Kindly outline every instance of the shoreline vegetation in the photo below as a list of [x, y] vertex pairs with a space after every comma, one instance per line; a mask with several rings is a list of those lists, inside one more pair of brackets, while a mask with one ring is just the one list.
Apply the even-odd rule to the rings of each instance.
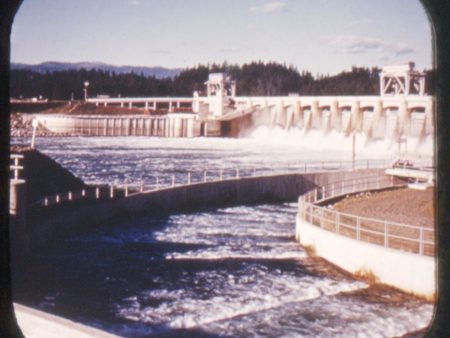
[[[296, 94], [301, 95], [379, 95], [379, 78], [380, 68], [354, 67], [348, 71], [344, 71], [336, 75], [328, 75], [318, 74], [314, 76], [308, 71], [300, 71], [295, 67], [273, 62], [264, 63], [260, 61], [241, 65], [227, 63], [202, 65], [185, 69], [175, 76], [161, 78], [145, 75], [141, 72], [119, 73], [111, 71], [92, 69], [73, 69], [41, 72], [32, 68], [24, 69], [11, 69], [10, 93], [12, 98], [23, 98], [40, 97], [51, 100], [79, 100], [84, 97], [83, 86], [85, 80], [89, 82], [88, 93], [90, 98], [102, 95], [113, 97], [192, 96], [195, 90], [204, 96], [204, 85], [209, 73], [223, 72], [228, 74], [236, 83], [238, 95], [247, 96], [270, 96]], [[434, 71], [426, 70], [426, 94], [434, 95]]]

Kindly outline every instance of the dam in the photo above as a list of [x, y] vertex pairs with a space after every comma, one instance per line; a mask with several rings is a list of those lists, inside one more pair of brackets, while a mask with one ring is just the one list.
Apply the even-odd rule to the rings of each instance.
[[[119, 107], [123, 109], [139, 108], [143, 111], [142, 115], [122, 115], [85, 116], [62, 114], [36, 114], [35, 117], [40, 125], [54, 132], [71, 135], [98, 136], [144, 136], [185, 137], [189, 138], [201, 136], [214, 137], [237, 137], [258, 126], [278, 127], [285, 130], [298, 129], [306, 133], [312, 130], [320, 131], [324, 134], [334, 131], [348, 135], [355, 133], [363, 134], [369, 139], [386, 139], [398, 141], [406, 137], [424, 138], [433, 134], [433, 120], [434, 98], [425, 94], [425, 75], [415, 70], [413, 61], [403, 65], [384, 66], [380, 75], [380, 96], [301, 96], [294, 94], [283, 96], [236, 96], [236, 82], [223, 73], [213, 73], [205, 83], [207, 95], [201, 96], [196, 91], [192, 97], [171, 97], [113, 98], [107, 97], [87, 98], [87, 102], [97, 106], [110, 107]], [[151, 113], [157, 111], [165, 113], [156, 115]]]

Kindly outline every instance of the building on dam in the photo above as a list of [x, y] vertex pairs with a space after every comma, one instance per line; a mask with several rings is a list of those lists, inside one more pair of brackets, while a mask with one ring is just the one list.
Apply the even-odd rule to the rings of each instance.
[[[424, 137], [433, 133], [433, 116], [434, 98], [425, 93], [425, 74], [414, 69], [414, 62], [404, 64], [383, 66], [380, 76], [380, 96], [301, 96], [297, 95], [279, 96], [236, 96], [236, 83], [228, 76], [222, 73], [209, 74], [209, 79], [205, 82], [206, 95], [202, 96], [195, 92], [192, 97], [128, 97], [112, 98], [106, 97], [88, 98], [87, 101], [96, 105], [121, 107], [124, 111], [124, 115], [80, 115], [58, 114], [35, 114], [39, 124], [53, 132], [75, 135], [96, 136], [139, 136], [184, 137], [213, 136], [235, 137], [250, 129], [260, 125], [287, 129], [296, 128], [306, 132], [313, 129], [325, 132], [336, 131], [347, 135], [354, 132], [363, 133], [370, 139], [382, 139], [386, 138], [397, 140], [407, 136]], [[127, 114], [127, 108], [142, 108], [142, 114]], [[164, 110], [162, 115], [143, 114], [150, 110]]]

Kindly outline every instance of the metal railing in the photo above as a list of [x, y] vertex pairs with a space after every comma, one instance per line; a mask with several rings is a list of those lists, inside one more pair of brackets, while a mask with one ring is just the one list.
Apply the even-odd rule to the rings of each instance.
[[[137, 194], [195, 184], [253, 177], [257, 177], [288, 174], [296, 173], [296, 174], [327, 171], [352, 170], [353, 163], [350, 161], [342, 161], [328, 162], [323, 161], [319, 162], [308, 162], [292, 164], [281, 169], [248, 167], [230, 169], [188, 171], [177, 175], [156, 176], [149, 180], [142, 179], [132, 182], [127, 181], [118, 184], [98, 185], [90, 185], [80, 190], [74, 191], [69, 191], [45, 197], [35, 202], [33, 205], [48, 207], [47, 206], [84, 199], [89, 200], [94, 200], [129, 197]], [[375, 160], [363, 160], [355, 162], [355, 169], [383, 168], [389, 162], [385, 160]]]
[[382, 246], [387, 248], [404, 251], [427, 256], [435, 256], [435, 233], [434, 228], [429, 228], [422, 226], [416, 226], [372, 218], [364, 217], [337, 211], [324, 206], [316, 205], [329, 199], [349, 194], [359, 193], [372, 190], [404, 186], [404, 183], [398, 184], [390, 177], [383, 175], [337, 182], [329, 184], [313, 190], [299, 197], [299, 202], [298, 217], [311, 224], [328, 231], [360, 241], [366, 242]]
[[10, 154], [10, 159], [12, 162], [12, 164], [10, 166], [10, 173], [14, 175], [10, 178], [16, 181], [20, 179], [19, 176], [19, 172], [25, 168], [19, 163], [24, 157], [24, 155], [20, 154]]

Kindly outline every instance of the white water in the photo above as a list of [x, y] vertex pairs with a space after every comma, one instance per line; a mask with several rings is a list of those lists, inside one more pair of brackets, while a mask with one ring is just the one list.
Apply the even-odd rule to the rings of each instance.
[[[396, 302], [397, 292], [388, 289], [373, 297], [359, 296], [360, 292], [372, 294], [367, 284], [350, 278], [326, 264], [308, 256], [303, 248], [294, 241], [295, 202], [281, 205], [245, 206], [170, 216], [164, 220], [145, 218], [116, 225], [108, 224], [85, 234], [63, 240], [62, 249], [42, 256], [43, 273], [34, 275], [28, 291], [43, 295], [34, 297], [41, 308], [55, 311], [65, 309], [87, 323], [92, 323], [120, 335], [137, 337], [154, 334], [170, 337], [177, 336], [177, 330], [189, 337], [196, 337], [199, 331], [205, 336], [250, 337], [386, 337], [399, 336], [426, 326], [431, 318], [433, 305], [405, 296]], [[89, 183], [121, 182], [142, 178], [153, 183], [156, 176], [169, 177], [173, 174], [179, 180], [186, 179], [186, 173], [209, 169], [211, 175], [221, 169], [234, 173], [235, 168], [256, 168], [267, 172], [292, 170], [300, 162], [351, 161], [352, 140], [335, 133], [324, 135], [314, 130], [304, 136], [293, 130], [288, 132], [258, 128], [249, 139], [178, 139], [137, 137], [67, 138], [38, 138], [37, 147]], [[366, 143], [361, 135], [356, 135], [356, 159], [389, 158], [397, 153], [397, 146], [382, 142]], [[421, 146], [428, 148], [432, 142], [428, 141]], [[68, 263], [74, 268], [67, 272]]]
[[[302, 129], [296, 128], [292, 128], [287, 131], [280, 127], [271, 128], [266, 126], [259, 126], [249, 133], [249, 138], [255, 140], [257, 144], [279, 147], [280, 146], [298, 147], [318, 151], [352, 151], [352, 136], [347, 136], [343, 133], [332, 130], [326, 134], [318, 130], [311, 130], [306, 132]], [[386, 139], [380, 140], [369, 140], [363, 133], [355, 133], [355, 150], [358, 155], [363, 157], [376, 156], [395, 156], [399, 155], [399, 148], [398, 143], [393, 140]], [[407, 137], [406, 144], [402, 142], [400, 151], [402, 155], [423, 156], [428, 157], [434, 155], [434, 137], [428, 136], [422, 140], [416, 137]]]

